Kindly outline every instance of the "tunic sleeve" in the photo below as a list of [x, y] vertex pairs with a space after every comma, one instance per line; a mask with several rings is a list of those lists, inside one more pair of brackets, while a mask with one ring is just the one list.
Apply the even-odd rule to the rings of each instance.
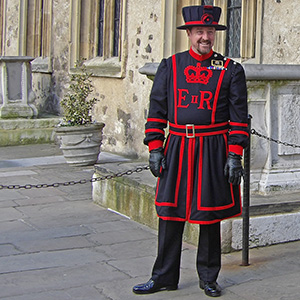
[[163, 59], [160, 64], [156, 73], [150, 96], [150, 104], [148, 116], [147, 121], [145, 127], [145, 135], [144, 144], [148, 145], [150, 151], [155, 148], [162, 147], [165, 137], [165, 129], [167, 125], [167, 78], [168, 76], [166, 59]]
[[229, 104], [230, 128], [228, 142], [229, 148], [229, 152], [233, 152], [239, 155], [243, 155], [243, 150], [248, 144], [249, 139], [248, 120], [247, 95], [247, 91], [245, 75], [243, 67], [240, 64], [236, 63], [232, 76], [229, 93]]

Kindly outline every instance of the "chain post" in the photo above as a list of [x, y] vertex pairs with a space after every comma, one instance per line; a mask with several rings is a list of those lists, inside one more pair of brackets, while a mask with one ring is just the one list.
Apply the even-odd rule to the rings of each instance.
[[[244, 175], [243, 198], [243, 227], [242, 248], [242, 266], [249, 266], [249, 217], [250, 195], [250, 167], [251, 145], [251, 135], [249, 134], [249, 141], [248, 145], [245, 149], [244, 154]], [[248, 117], [248, 125], [249, 131], [250, 133], [251, 127], [251, 120], [252, 116], [250, 114]]]

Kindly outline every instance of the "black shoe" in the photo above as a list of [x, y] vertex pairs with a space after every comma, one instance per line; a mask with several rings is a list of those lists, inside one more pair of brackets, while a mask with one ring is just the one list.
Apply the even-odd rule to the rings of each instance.
[[217, 282], [205, 282], [202, 280], [201, 279], [199, 285], [201, 289], [204, 289], [205, 294], [208, 296], [213, 297], [217, 297], [221, 296], [221, 289]]
[[146, 283], [140, 284], [133, 287], [133, 293], [138, 294], [149, 294], [157, 292], [163, 290], [176, 290], [178, 287], [178, 285], [163, 285], [156, 283], [151, 279]]

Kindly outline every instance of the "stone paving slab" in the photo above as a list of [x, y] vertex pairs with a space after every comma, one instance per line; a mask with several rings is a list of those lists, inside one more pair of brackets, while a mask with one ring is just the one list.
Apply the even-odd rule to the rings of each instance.
[[[7, 300], [130, 300], [140, 299], [163, 300], [194, 300], [209, 299], [199, 288], [195, 266], [196, 248], [184, 242], [182, 254], [181, 278], [178, 291], [164, 292], [144, 296], [132, 294], [132, 285], [148, 281], [155, 258], [157, 245], [156, 231], [135, 222], [121, 215], [94, 204], [92, 200], [90, 183], [69, 187], [23, 190], [0, 190], [0, 300]], [[300, 292], [299, 278], [300, 264], [299, 256], [300, 242], [293, 242], [250, 250], [250, 267], [241, 267], [241, 251], [222, 255], [223, 265], [218, 282], [224, 289], [223, 295], [220, 299], [228, 300], [285, 299], [298, 300]], [[36, 165], [39, 160], [32, 160], [33, 166], [0, 168], [0, 183], [11, 184], [13, 179], [16, 183], [30, 180], [42, 182], [61, 180], [78, 180], [93, 176], [93, 167], [72, 167], [64, 163], [58, 164]], [[0, 158], [9, 160], [34, 157], [30, 146], [0, 148]], [[34, 150], [36, 157], [59, 155], [58, 148], [34, 145]], [[107, 154], [106, 159], [115, 165], [118, 157]], [[17, 152], [14, 158], [14, 148]]]

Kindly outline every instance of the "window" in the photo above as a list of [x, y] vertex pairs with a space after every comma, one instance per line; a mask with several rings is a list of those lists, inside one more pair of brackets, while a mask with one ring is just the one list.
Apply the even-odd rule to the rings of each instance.
[[[119, 43], [120, 35], [120, 26], [121, 6], [120, 0], [115, 0], [114, 3], [113, 12], [114, 10], [113, 19], [113, 30], [112, 41], [113, 39], [112, 48], [112, 57], [118, 57], [119, 55], [119, 47], [120, 41]], [[104, 53], [105, 37], [104, 33], [105, 19], [105, 10], [107, 5], [104, 0], [100, 0], [99, 9], [99, 16], [98, 37], [98, 45], [97, 56], [102, 57], [103, 57]]]
[[202, 5], [213, 5], [213, 0], [202, 0]]
[[35, 57], [44, 57], [42, 58], [50, 57], [51, 49], [50, 41], [51, 37], [51, 9], [52, 5], [51, 0], [29, 0], [27, 1], [21, 1], [20, 4], [20, 24], [21, 22], [20, 30], [19, 51], [19, 55], [25, 55]]
[[4, 55], [3, 50], [3, 45], [4, 39], [3, 28], [4, 12], [4, 1], [0, 1], [0, 55]]
[[250, 60], [253, 62], [260, 62], [260, 43], [262, 15], [262, 0], [256, 0], [251, 1], [245, 0], [214, 0], [214, 4], [222, 8], [222, 13], [220, 23], [227, 25], [227, 30], [223, 32], [218, 33], [216, 40], [214, 49], [218, 52], [241, 61]]
[[70, 68], [72, 69], [77, 59], [82, 58], [88, 59], [85, 63], [88, 70], [92, 72], [94, 76], [117, 77], [122, 77], [124, 72], [121, 62], [124, 54], [122, 51], [122, 42], [124, 38], [122, 27], [123, 18], [125, 17], [123, 0], [71, 0], [71, 31]]
[[240, 52], [241, 30], [241, 4], [242, 0], [228, 0], [227, 13], [227, 29], [226, 46], [226, 50], [225, 52], [226, 56], [238, 58], [240, 57]]
[[114, 17], [114, 25], [113, 42], [114, 40], [113, 47], [113, 56], [118, 56], [119, 50], [119, 38], [120, 20], [120, 0], [115, 0]]
[[104, 0], [100, 0], [99, 11], [99, 19], [98, 36], [98, 47], [97, 56], [103, 57], [103, 49], [104, 31]]

